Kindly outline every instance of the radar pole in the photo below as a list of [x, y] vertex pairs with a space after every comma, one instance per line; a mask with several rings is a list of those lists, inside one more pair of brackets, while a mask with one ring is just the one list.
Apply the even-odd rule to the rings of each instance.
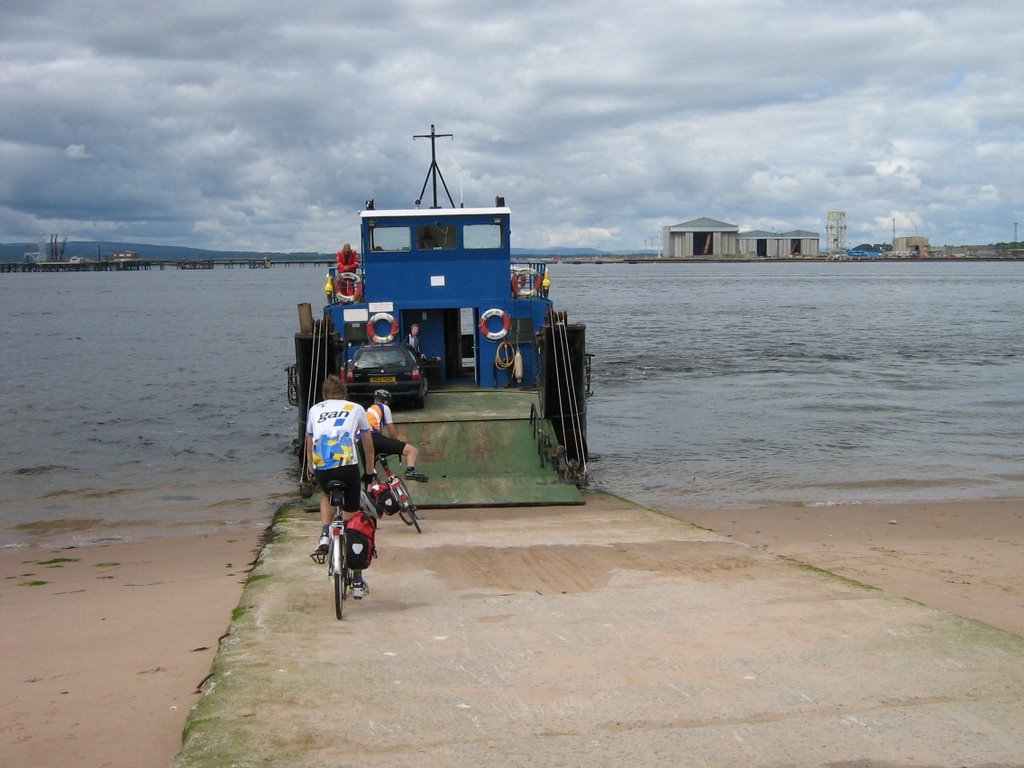
[[830, 258], [836, 258], [840, 255], [845, 253], [847, 249], [846, 230], [846, 215], [845, 211], [829, 211], [827, 215], [827, 245]]
[[449, 191], [438, 166], [436, 162], [436, 148], [435, 146], [436, 138], [443, 137], [453, 137], [453, 134], [440, 134], [436, 133], [434, 124], [431, 125], [429, 134], [414, 135], [414, 140], [418, 138], [429, 138], [431, 143], [431, 164], [428, 170], [420, 195], [415, 202], [416, 206], [419, 207], [428, 182], [433, 181], [432, 187], [433, 201], [431, 208], [435, 209], [440, 207], [438, 204], [438, 197], [437, 182], [439, 178], [446, 194], [452, 207], [456, 207]]

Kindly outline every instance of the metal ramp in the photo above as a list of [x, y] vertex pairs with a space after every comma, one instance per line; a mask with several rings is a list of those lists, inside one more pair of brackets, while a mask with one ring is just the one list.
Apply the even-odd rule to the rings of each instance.
[[399, 431], [421, 450], [416, 468], [431, 477], [428, 483], [407, 483], [415, 501], [420, 508], [583, 504], [583, 499], [576, 485], [560, 478], [549, 460], [542, 460], [537, 431], [542, 429], [553, 442], [554, 436], [550, 423], [531, 417], [539, 405], [534, 391], [468, 389], [432, 391], [423, 410], [397, 410], [394, 415]]

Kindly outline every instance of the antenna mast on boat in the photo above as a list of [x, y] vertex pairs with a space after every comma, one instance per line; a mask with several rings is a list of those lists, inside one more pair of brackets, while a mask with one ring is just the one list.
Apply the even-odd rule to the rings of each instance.
[[436, 134], [434, 124], [431, 124], [430, 130], [430, 134], [413, 135], [414, 140], [417, 138], [429, 138], [431, 142], [431, 154], [432, 160], [423, 186], [420, 195], [415, 202], [416, 206], [419, 207], [428, 182], [433, 180], [432, 190], [433, 194], [433, 203], [431, 208], [439, 208], [437, 193], [437, 182], [439, 177], [446, 194], [452, 207], [456, 207], [438, 166], [436, 162], [436, 150], [435, 146], [436, 138], [443, 137], [453, 137], [453, 134]]

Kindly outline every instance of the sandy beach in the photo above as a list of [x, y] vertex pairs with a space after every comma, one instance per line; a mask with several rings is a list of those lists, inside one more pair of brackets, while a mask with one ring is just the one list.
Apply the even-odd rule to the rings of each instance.
[[[0, 764], [9, 765], [167, 766], [178, 750], [182, 726], [229, 621], [259, 543], [256, 533], [235, 531], [214, 536], [64, 550], [45, 549], [8, 551], [1, 556], [0, 606], [4, 614], [2, 692], [4, 717], [0, 732]], [[792, 508], [753, 510], [681, 510], [673, 515], [775, 554], [790, 557], [943, 610], [973, 618], [1024, 635], [1024, 502], [1019, 501]]]
[[767, 551], [785, 556], [957, 615], [976, 619], [1017, 634], [1024, 634], [1024, 499], [963, 502], [827, 506], [745, 510], [688, 510], [675, 512], [676, 516]]
[[0, 726], [0, 764], [7, 766], [81, 766], [122, 768], [168, 765], [180, 747], [181, 732], [190, 707], [198, 698], [197, 687], [208, 673], [221, 636], [227, 628], [251, 564], [259, 550], [261, 533], [248, 528], [204, 536], [64, 549], [50, 547], [6, 550], [0, 555], [0, 609], [3, 615], [0, 684], [3, 717]]

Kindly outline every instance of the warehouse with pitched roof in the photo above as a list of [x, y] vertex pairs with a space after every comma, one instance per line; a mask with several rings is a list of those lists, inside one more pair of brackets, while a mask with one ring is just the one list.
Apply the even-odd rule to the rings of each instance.
[[818, 233], [802, 230], [796, 230], [780, 233], [757, 230], [738, 233], [739, 255], [754, 258], [782, 259], [787, 258], [812, 258], [820, 256], [820, 239]]
[[820, 239], [817, 233], [801, 230], [778, 233], [755, 230], [740, 232], [737, 225], [705, 217], [662, 228], [662, 251], [665, 257], [681, 259], [730, 258], [759, 258], [774, 259], [797, 258], [815, 258], [820, 256]]
[[662, 244], [665, 257], [674, 258], [705, 258], [737, 255], [739, 251], [737, 242], [738, 226], [705, 217], [686, 222], [664, 227], [662, 233]]

